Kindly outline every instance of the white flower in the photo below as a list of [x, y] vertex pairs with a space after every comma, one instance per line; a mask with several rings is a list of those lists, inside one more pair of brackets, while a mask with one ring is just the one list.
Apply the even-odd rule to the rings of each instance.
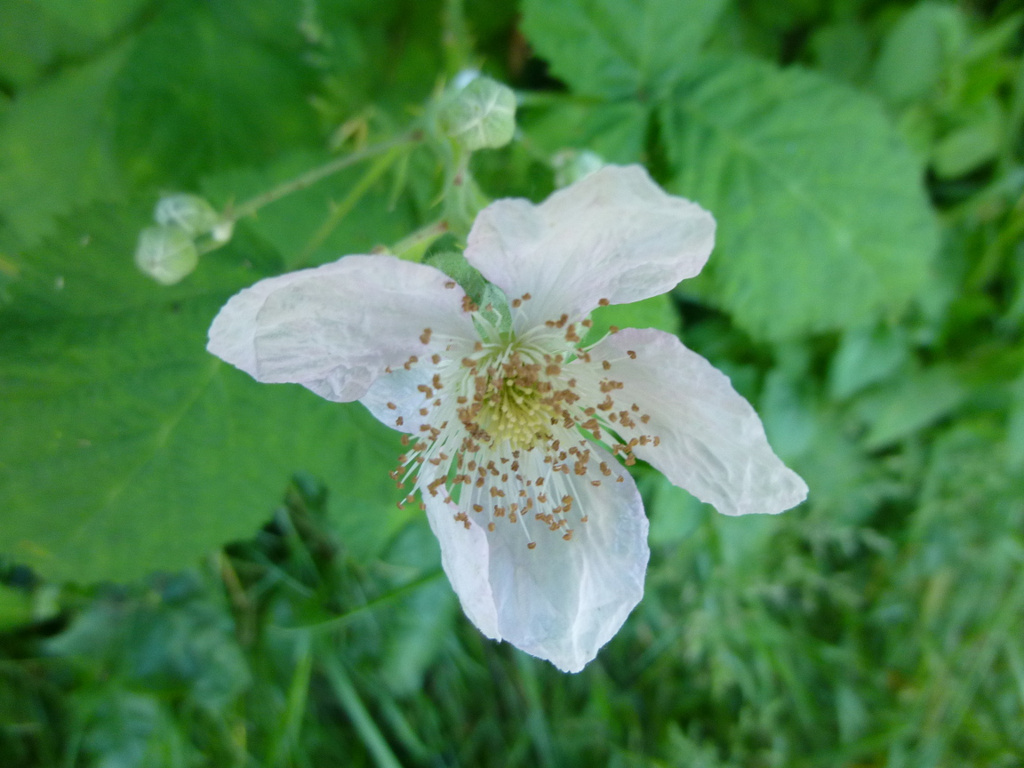
[[298, 382], [330, 401], [361, 401], [379, 420], [406, 433], [410, 447], [397, 476], [414, 482], [441, 547], [443, 565], [468, 617], [489, 637], [506, 641], [567, 671], [579, 671], [613, 635], [641, 598], [648, 556], [648, 525], [637, 488], [623, 465], [644, 459], [677, 484], [725, 514], [777, 513], [804, 500], [807, 486], [771, 452], [758, 416], [724, 376], [673, 336], [657, 330], [623, 329], [584, 349], [580, 345], [595, 306], [636, 301], [662, 293], [699, 272], [713, 248], [714, 219], [696, 204], [663, 193], [640, 167], [605, 167], [537, 205], [518, 199], [497, 201], [478, 214], [464, 256], [507, 297], [510, 322], [475, 306], [456, 283], [436, 269], [386, 256], [348, 256], [334, 263], [261, 281], [230, 300], [211, 326], [209, 350], [263, 382]]

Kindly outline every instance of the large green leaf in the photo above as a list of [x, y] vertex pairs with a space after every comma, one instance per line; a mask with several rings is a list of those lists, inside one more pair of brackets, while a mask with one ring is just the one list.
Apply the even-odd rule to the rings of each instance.
[[551, 65], [553, 72], [567, 82], [577, 93], [614, 98], [662, 93], [693, 61], [725, 6], [725, 0], [639, 0], [627, 3], [614, 0], [523, 0], [523, 30], [537, 50]]
[[84, 200], [117, 198], [121, 175], [113, 158], [113, 118], [107, 98], [113, 80], [125, 60], [125, 50], [118, 49], [89, 64], [63, 72], [61, 77], [23, 95], [5, 112], [0, 128], [0, 217], [25, 240], [35, 240], [48, 231], [52, 224], [52, 217], [69, 211]]
[[[230, 251], [205, 259], [198, 273], [173, 290], [162, 289], [135, 271], [130, 256], [134, 231], [123, 210], [99, 208], [63, 226], [60, 238], [25, 255], [10, 289], [13, 298], [0, 323], [0, 418], [6, 435], [0, 446], [0, 506], [4, 511], [2, 547], [6, 555], [33, 566], [50, 578], [84, 581], [132, 578], [152, 570], [185, 567], [206, 551], [235, 538], [249, 536], [266, 519], [294, 471], [303, 469], [324, 478], [332, 491], [332, 508], [351, 547], [372, 552], [405, 517], [390, 509], [399, 495], [386, 475], [397, 454], [397, 441], [358, 406], [333, 405], [294, 385], [264, 386], [205, 353], [206, 328], [229, 293], [261, 275], [234, 265], [242, 260]], [[251, 241], [245, 254], [266, 265]]]
[[45, 0], [3, 0], [0, 4], [0, 69], [0, 77], [18, 89], [52, 73], [52, 68], [63, 60], [80, 58], [96, 49], [131, 23], [147, 0]]
[[719, 224], [716, 248], [701, 279], [684, 284], [731, 313], [737, 323], [757, 338], [778, 338], [808, 332], [860, 327], [900, 311], [924, 286], [937, 244], [936, 222], [922, 186], [920, 168], [873, 101], [823, 77], [799, 70], [784, 70], [751, 60], [710, 58], [689, 72], [660, 112], [663, 136], [674, 171], [671, 189], [697, 201], [714, 213]]
[[[31, 244], [50, 231], [54, 218], [98, 200], [115, 200], [126, 195], [125, 183], [142, 182], [169, 186], [193, 187], [203, 173], [275, 159], [283, 149], [321, 141], [320, 130], [308, 100], [314, 86], [313, 73], [286, 32], [280, 47], [243, 25], [236, 29], [229, 0], [210, 6], [167, 0], [139, 30], [128, 35], [115, 47], [20, 94], [3, 115], [0, 130], [0, 217], [25, 241]], [[107, 3], [62, 5], [62, 23], [91, 36], [107, 33], [132, 10], [127, 0], [118, 11]], [[58, 25], [40, 39], [60, 38]]]
[[280, 47], [265, 39], [254, 39], [255, 32], [246, 27], [233, 29], [230, 9], [235, 3], [197, 4], [169, 0], [154, 21], [141, 33], [115, 85], [113, 102], [117, 115], [116, 133], [118, 156], [135, 181], [168, 185], [193, 185], [200, 174], [276, 158], [284, 147], [307, 145], [320, 139], [318, 123], [309, 102], [315, 83], [312, 70], [305, 62], [286, 26]]

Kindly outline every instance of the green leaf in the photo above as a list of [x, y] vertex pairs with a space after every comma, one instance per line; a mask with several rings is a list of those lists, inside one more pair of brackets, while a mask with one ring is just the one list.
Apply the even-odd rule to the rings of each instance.
[[113, 156], [113, 116], [108, 107], [108, 93], [114, 78], [125, 60], [125, 50], [119, 49], [87, 65], [66, 71], [58, 78], [22, 96], [8, 109], [0, 126], [0, 145], [5, 149], [0, 155], [0, 215], [19, 237], [31, 244], [50, 231], [54, 217], [68, 212], [74, 207], [96, 199], [116, 200], [120, 193], [121, 176]]
[[808, 504], [812, 510], [817, 511], [834, 523], [853, 523], [865, 520], [875, 513], [879, 505], [886, 497], [888, 489], [879, 465], [870, 461], [858, 445], [845, 434], [845, 430], [831, 418], [819, 413], [817, 417], [814, 445], [800, 460], [798, 465], [794, 467], [809, 486]]
[[680, 317], [669, 294], [661, 294], [644, 300], [627, 304], [599, 307], [592, 312], [591, 319], [593, 324], [585, 339], [586, 344], [594, 343], [604, 337], [612, 326], [620, 328], [653, 328], [677, 335], [680, 329]]
[[870, 63], [871, 39], [868, 31], [864, 25], [853, 22], [841, 22], [820, 27], [813, 34], [810, 41], [810, 46], [819, 68], [838, 79], [851, 83], [858, 83], [863, 80]]
[[610, 0], [524, 0], [522, 29], [534, 47], [551, 65], [553, 72], [580, 94], [616, 98], [663, 93], [692, 62], [712, 30], [726, 4], [725, 0], [639, 0], [627, 3]]
[[[117, 114], [116, 145], [119, 159], [135, 181], [189, 189], [201, 174], [276, 158], [284, 147], [308, 144], [320, 140], [315, 115], [307, 100], [314, 87], [313, 70], [302, 61], [301, 50], [286, 48], [282, 56], [267, 42], [253, 38], [251, 30], [230, 26], [232, 19], [219, 17], [212, 6], [172, 0], [138, 37], [116, 85], [113, 102]], [[286, 47], [293, 40], [286, 30]]]
[[542, 111], [526, 112], [522, 120], [524, 130], [530, 138], [552, 155], [566, 148], [586, 149], [595, 152], [608, 162], [625, 164], [639, 162], [644, 153], [644, 141], [650, 118], [650, 106], [633, 101], [586, 104], [564, 100]]
[[996, 158], [1003, 143], [1005, 117], [998, 101], [993, 97], [970, 109], [966, 109], [954, 118], [961, 124], [939, 140], [932, 150], [932, 164], [937, 176], [944, 179], [950, 179], [963, 175]]
[[700, 203], [714, 214], [719, 224], [716, 249], [700, 279], [683, 284], [732, 314], [735, 321], [755, 338], [781, 338], [809, 332], [857, 327], [897, 313], [924, 287], [937, 242], [936, 222], [921, 184], [921, 170], [874, 102], [821, 76], [795, 69], [787, 70], [749, 60], [716, 58], [690, 73], [661, 111], [663, 135], [675, 176], [669, 188]]
[[155, 586], [130, 597], [124, 594], [101, 596], [76, 615], [67, 630], [45, 642], [48, 654], [66, 657], [76, 667], [95, 670], [100, 676], [150, 690], [179, 691], [197, 708], [215, 712], [229, 706], [251, 681], [234, 632], [234, 623], [222, 605], [201, 592], [195, 576], [187, 571], [183, 574], [151, 580]]
[[[240, 271], [211, 262], [175, 289], [162, 289], [134, 269], [129, 258], [133, 233], [120, 211], [100, 209], [76, 218], [47, 250], [29, 252], [20, 271], [35, 279], [10, 286], [15, 295], [0, 333], [0, 420], [6, 427], [0, 450], [0, 503], [5, 511], [3, 550], [12, 558], [32, 566], [49, 578], [81, 581], [134, 578], [151, 570], [181, 568], [224, 542], [251, 535], [269, 514], [293, 472], [304, 469], [324, 479], [332, 490], [331, 508], [351, 548], [372, 553], [406, 517], [391, 510], [398, 495], [387, 475], [398, 452], [397, 442], [360, 407], [330, 404], [298, 386], [263, 386], [205, 352], [206, 330], [218, 308], [239, 285]], [[51, 288], [47, 313], [20, 312], [34, 288], [43, 291], [56, 284], [61, 255], [70, 269], [63, 291]], [[79, 235], [87, 222], [96, 239], [83, 249]], [[116, 287], [104, 311], [105, 285]], [[219, 276], [220, 288], [208, 281]]]
[[685, 490], [673, 485], [659, 473], [652, 473], [644, 477], [641, 487], [644, 493], [646, 513], [650, 520], [650, 543], [656, 547], [677, 545], [693, 533], [703, 521], [711, 507], [703, 504]]
[[1007, 456], [1010, 467], [1018, 471], [1024, 467], [1024, 376], [1013, 384], [1011, 390], [1013, 397], [1007, 424]]
[[0, 59], [0, 78], [9, 80], [16, 88], [24, 88], [42, 76], [46, 76], [54, 65], [68, 59], [81, 59], [128, 25], [147, 0], [94, 0], [90, 2], [75, 0], [5, 0], [0, 6], [0, 50], [4, 54]]
[[923, 1], [905, 13], [885, 38], [874, 72], [875, 87], [891, 103], [899, 105], [930, 95], [936, 88], [951, 57], [961, 47], [966, 31], [962, 13], [954, 6]]
[[[125, 196], [124, 180], [190, 189], [200, 175], [278, 157], [282, 148], [321, 140], [308, 97], [314, 86], [313, 70], [303, 62], [298, 49], [284, 55], [243, 25], [235, 30], [230, 12], [221, 19], [212, 7], [168, 0], [142, 29], [90, 63], [60, 71], [53, 79], [20, 95], [4, 113], [0, 129], [0, 214], [20, 238], [31, 244], [49, 231], [54, 218], [97, 200], [116, 200]], [[122, 23], [130, 8], [114, 13], [115, 0], [105, 3], [68, 3], [63, 13], [69, 23], [93, 35], [104, 33]]]
[[[389, 689], [400, 696], [408, 696], [422, 689], [429, 666], [434, 663], [449, 636], [453, 622], [458, 614], [459, 603], [446, 579], [438, 578], [419, 587], [403, 601], [388, 631], [381, 664], [382, 675]], [[437, 548], [432, 535], [428, 530], [420, 545], [427, 551], [433, 551]]]
[[769, 441], [776, 453], [784, 459], [806, 455], [813, 447], [817, 417], [810, 398], [803, 389], [800, 381], [796, 381], [784, 370], [777, 368], [767, 375], [759, 409]]
[[29, 622], [33, 617], [31, 597], [23, 591], [0, 583], [0, 633], [8, 629]]
[[863, 396], [856, 405], [856, 409], [870, 428], [862, 443], [869, 450], [875, 450], [907, 437], [948, 415], [962, 403], [968, 394], [956, 370], [948, 365], [941, 365], [928, 369], [909, 373], [890, 387]]
[[232, 247], [204, 256], [197, 271], [173, 288], [160, 287], [139, 272], [132, 261], [138, 231], [151, 221], [151, 210], [157, 194], [140, 193], [130, 206], [100, 204], [85, 208], [60, 223], [59, 231], [50, 238], [30, 249], [12, 240], [0, 270], [7, 278], [4, 312], [18, 320], [7, 321], [11, 327], [17, 322], [45, 323], [59, 317], [89, 322], [91, 318], [146, 310], [154, 305], [193, 300], [242, 288], [267, 273], [279, 271], [282, 265], [280, 257], [242, 229]]
[[909, 343], [905, 334], [898, 329], [883, 329], [874, 333], [860, 329], [853, 329], [845, 334], [830, 367], [828, 381], [830, 395], [836, 399], [845, 399], [866, 387], [885, 379], [894, 373], [909, 358]]
[[186, 737], [173, 717], [154, 695], [149, 693], [137, 693], [111, 686], [75, 696], [77, 705], [90, 714], [81, 737], [81, 750], [92, 765], [102, 768], [142, 768], [153, 765], [189, 766], [197, 764], [199, 755], [196, 748]]
[[[436, 1], [411, 3], [406, 0], [347, 0], [343, 3], [301, 4], [304, 10], [303, 31], [318, 39], [322, 47], [315, 52], [318, 59], [322, 57], [329, 99], [319, 106], [339, 124], [366, 110], [377, 115], [382, 111], [404, 121], [408, 118], [407, 106], [429, 95], [445, 65], [439, 41], [445, 33], [441, 27], [441, 3]], [[251, 8], [251, 0], [234, 0], [243, 9]], [[278, 0], [262, 0], [263, 4], [273, 7], [282, 6]], [[495, 15], [499, 13], [491, 3], [485, 7]]]
[[95, 0], [85, 3], [75, 0], [39, 0], [33, 5], [40, 6], [45, 14], [65, 26], [65, 32], [75, 33], [89, 40], [104, 40], [122, 28], [146, 4], [148, 0]]

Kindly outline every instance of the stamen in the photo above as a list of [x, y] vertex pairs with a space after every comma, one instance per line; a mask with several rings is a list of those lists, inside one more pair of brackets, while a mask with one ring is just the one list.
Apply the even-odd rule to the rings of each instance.
[[[580, 348], [580, 329], [593, 327], [588, 318], [571, 320], [567, 314], [516, 336], [467, 301], [462, 308], [472, 313], [478, 339], [450, 338], [425, 328], [419, 340], [438, 349], [429, 356], [429, 368], [415, 389], [423, 395], [419, 436], [391, 476], [399, 484], [414, 478], [421, 495], [457, 505], [453, 520], [471, 528], [470, 516], [490, 531], [505, 523], [521, 527], [529, 550], [536, 549], [535, 530], [558, 532], [563, 540], [572, 541], [574, 523], [588, 521], [577, 490], [582, 482], [599, 489], [604, 482], [625, 480], [594, 448], [595, 441], [627, 465], [635, 463], [633, 448], [658, 444], [657, 436], [641, 434], [636, 427], [651, 420], [635, 403], [615, 402], [624, 382], [606, 376], [615, 361], [592, 359], [588, 348]], [[516, 309], [532, 297], [527, 293], [509, 302]], [[407, 371], [420, 360], [413, 355], [403, 364]], [[411, 444], [410, 436], [402, 435], [403, 446]], [[398, 403], [387, 403], [388, 410], [398, 410]], [[403, 426], [400, 415], [394, 425]]]

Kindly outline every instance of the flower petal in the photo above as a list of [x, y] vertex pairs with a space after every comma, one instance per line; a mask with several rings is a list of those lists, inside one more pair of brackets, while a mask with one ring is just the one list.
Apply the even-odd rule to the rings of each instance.
[[631, 302], [667, 292], [681, 280], [698, 274], [713, 248], [715, 222], [711, 215], [694, 203], [664, 193], [640, 166], [608, 166], [557, 192], [537, 206], [523, 199], [499, 200], [480, 212], [469, 235], [465, 258], [489, 280], [500, 287], [511, 301], [530, 293], [530, 297], [520, 308], [515, 327], [521, 331], [567, 313], [572, 320], [586, 316], [603, 298], [614, 304]]
[[210, 328], [208, 350], [263, 382], [297, 382], [330, 400], [349, 401], [363, 396], [374, 380], [390, 366], [399, 367], [413, 355], [424, 355], [435, 346], [420, 339], [427, 328], [440, 335], [471, 336], [474, 332], [471, 319], [462, 309], [463, 291], [438, 270], [392, 257], [353, 255], [330, 264], [263, 280], [233, 297], [219, 312]]
[[483, 634], [492, 639], [501, 640], [496, 609], [489, 581], [490, 550], [484, 528], [471, 522], [469, 529], [453, 518], [459, 508], [453, 503], [444, 501], [440, 495], [433, 497], [424, 492], [423, 496], [429, 523], [440, 544], [443, 568], [453, 588], [458, 596], [464, 612]]
[[[607, 361], [611, 366], [601, 374], [610, 382], [621, 382], [622, 388], [613, 391], [614, 407], [609, 412], [627, 411], [636, 423], [634, 427], [613, 426], [626, 441], [646, 435], [658, 437], [658, 446], [646, 440], [632, 448], [634, 454], [663, 472], [669, 480], [725, 514], [779, 513], [805, 500], [808, 488], [798, 475], [786, 467], [770, 448], [760, 419], [749, 403], [732, 388], [729, 379], [702, 357], [686, 348], [675, 336], [656, 330], [626, 329], [603, 339], [589, 351], [593, 362]], [[640, 422], [641, 413], [650, 416], [648, 423]], [[595, 388], [590, 397], [604, 398]]]
[[[563, 540], [564, 530], [552, 532], [542, 522], [521, 519], [514, 524], [498, 519], [494, 531], [485, 531], [479, 515], [469, 511], [469, 529], [452, 517], [461, 511], [456, 505], [423, 493], [428, 516], [440, 542], [445, 569], [467, 615], [488, 637], [505, 640], [527, 653], [547, 660], [563, 671], [578, 672], [595, 657], [599, 649], [613, 637], [642, 596], [649, 551], [647, 543], [648, 524], [635, 483], [624, 470], [622, 483], [601, 476], [565, 477], [574, 498], [575, 521], [571, 540]], [[615, 463], [605, 451], [596, 448], [597, 462]], [[580, 523], [578, 514], [587, 514], [588, 522]], [[531, 550], [527, 545], [530, 537], [537, 545]], [[605, 481], [595, 488], [591, 481], [597, 479]]]
[[[399, 368], [379, 376], [359, 400], [377, 419], [388, 426], [413, 435], [422, 435], [421, 425], [437, 423], [437, 412], [430, 402], [437, 396], [453, 401], [456, 396], [434, 390], [438, 379], [451, 380], [451, 369], [462, 369], [462, 359], [474, 352], [474, 345], [480, 339], [475, 333], [464, 338], [445, 338], [443, 344], [431, 345], [431, 354], [421, 354], [417, 363], [407, 368]], [[451, 410], [455, 411], [455, 403], [450, 401]], [[426, 407], [430, 409], [426, 413], [422, 412]], [[440, 342], [440, 338], [435, 336], [434, 340]]]
[[400, 368], [389, 373], [385, 373], [376, 378], [367, 391], [359, 400], [377, 420], [395, 429], [412, 435], [419, 434], [421, 425], [429, 422], [430, 417], [421, 415], [420, 410], [424, 405], [424, 394], [417, 387], [430, 385], [433, 367], [417, 365], [408, 370]]

